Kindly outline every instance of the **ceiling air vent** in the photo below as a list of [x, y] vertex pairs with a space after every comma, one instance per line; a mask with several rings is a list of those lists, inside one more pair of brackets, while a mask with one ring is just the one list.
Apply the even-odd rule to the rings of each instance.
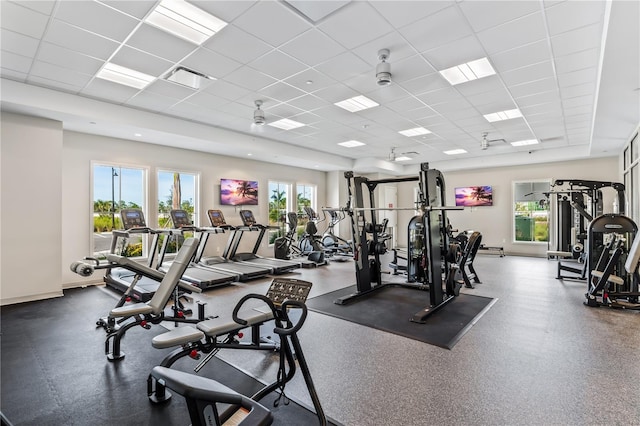
[[179, 66], [169, 73], [169, 74], [166, 78], [166, 80], [189, 87], [196, 90], [202, 89], [204, 85], [212, 80], [212, 78], [204, 74]]

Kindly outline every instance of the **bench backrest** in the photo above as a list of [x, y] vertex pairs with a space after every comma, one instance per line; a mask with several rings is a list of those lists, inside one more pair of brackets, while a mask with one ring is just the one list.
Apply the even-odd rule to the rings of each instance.
[[191, 261], [195, 253], [199, 243], [199, 238], [187, 238], [184, 242], [153, 296], [147, 304], [152, 307], [154, 314], [158, 315], [163, 311], [178, 283]]

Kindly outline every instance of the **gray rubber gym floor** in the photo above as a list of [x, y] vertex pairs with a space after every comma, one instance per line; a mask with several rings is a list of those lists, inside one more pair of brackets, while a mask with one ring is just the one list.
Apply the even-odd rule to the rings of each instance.
[[[346, 425], [586, 425], [640, 425], [640, 312], [587, 308], [582, 304], [585, 282], [555, 280], [555, 262], [537, 258], [479, 255], [474, 264], [483, 283], [467, 293], [498, 299], [450, 351], [445, 349], [310, 311], [300, 337], [324, 410], [331, 418]], [[147, 372], [164, 354], [139, 359], [161, 328], [156, 326], [150, 331], [140, 329], [123, 340], [123, 349], [128, 355], [120, 364], [108, 362], [102, 354], [103, 330], [93, 328], [95, 319], [106, 312], [99, 302], [91, 309], [92, 300], [82, 300], [76, 315], [70, 302], [68, 311], [41, 318], [29, 317], [32, 304], [2, 308], [2, 412], [15, 424], [60, 424], [60, 418], [46, 421], [47, 406], [70, 406], [84, 417], [66, 416], [65, 424], [91, 425], [113, 423], [103, 419], [119, 419], [116, 424], [189, 424], [189, 420], [180, 416], [184, 406], [174, 401], [162, 409], [162, 415], [149, 418], [135, 417], [135, 407], [119, 405], [128, 391], [144, 392]], [[351, 285], [356, 281], [352, 262], [295, 272], [287, 275], [314, 282], [311, 297]], [[271, 280], [266, 279], [205, 292], [208, 314], [229, 315], [240, 296], [252, 292], [264, 294]], [[217, 356], [260, 380], [271, 380], [277, 368], [277, 357], [259, 352], [223, 350]], [[300, 376], [287, 386], [287, 394], [303, 404], [311, 404]], [[103, 404], [83, 408], [81, 394], [99, 393]], [[65, 331], [65, 323], [82, 321], [85, 335], [70, 336]], [[5, 347], [8, 334], [24, 334], [23, 346]], [[58, 299], [35, 303], [44, 306], [60, 303]], [[24, 330], [15, 329], [16, 318], [24, 321]], [[45, 344], [46, 352], [35, 349]]]

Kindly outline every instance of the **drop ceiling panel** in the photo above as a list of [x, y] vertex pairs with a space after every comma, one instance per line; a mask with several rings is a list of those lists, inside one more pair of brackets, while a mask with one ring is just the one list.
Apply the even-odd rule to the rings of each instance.
[[215, 52], [201, 47], [191, 54], [186, 59], [181, 62], [186, 67], [215, 78], [222, 78], [242, 66], [242, 64], [234, 60]]
[[459, 2], [459, 6], [469, 21], [473, 29], [478, 32], [512, 21], [540, 10], [539, 3], [534, 1], [467, 1]]
[[594, 67], [589, 68], [558, 75], [558, 80], [560, 87], [567, 87], [581, 84], [590, 83], [595, 83], [597, 76], [597, 69]]
[[[25, 72], [21, 72], [9, 69], [4, 67], [4, 63], [0, 69], [0, 77], [5, 78], [21, 82], [25, 81], [27, 77], [27, 73]], [[2, 63], [2, 61], [0, 58], [0, 63]]]
[[541, 12], [536, 12], [523, 17], [483, 31], [477, 34], [480, 41], [488, 53], [492, 54], [515, 48], [519, 46], [545, 39], [547, 35], [545, 31], [543, 16]]
[[248, 33], [252, 34], [262, 40], [274, 47], [276, 47], [296, 37], [311, 28], [311, 25], [287, 7], [278, 2], [272, 1], [262, 1], [256, 3], [249, 9], [235, 20], [233, 22], [234, 25]]
[[192, 95], [195, 93], [194, 89], [189, 88], [185, 86], [163, 80], [157, 80], [146, 87], [146, 91], [169, 97], [174, 99], [179, 100], [183, 99]]
[[315, 69], [322, 73], [326, 74], [337, 81], [344, 81], [371, 69], [370, 65], [365, 62], [357, 56], [350, 52], [345, 52], [315, 67]]
[[555, 78], [551, 77], [533, 81], [517, 85], [510, 86], [509, 90], [514, 97], [518, 98], [552, 90], [557, 90], [558, 86]]
[[458, 92], [464, 96], [470, 96], [482, 94], [486, 94], [489, 98], [493, 94], [501, 98], [508, 95], [503, 84], [497, 75], [494, 75], [456, 85], [455, 88]]
[[447, 81], [438, 73], [433, 73], [428, 75], [423, 76], [400, 83], [403, 88], [409, 92], [415, 95], [427, 94], [430, 92], [450, 87]]
[[284, 80], [284, 82], [304, 91], [312, 93], [336, 83], [336, 81], [324, 74], [323, 74], [312, 68], [309, 68]]
[[265, 54], [273, 49], [270, 45], [262, 41], [256, 37], [230, 24], [217, 33], [203, 44], [203, 47], [219, 53], [244, 64]]
[[586, 95], [584, 96], [576, 97], [568, 99], [563, 100], [563, 106], [567, 109], [579, 106], [584, 106], [586, 105], [590, 107], [594, 105], [594, 95]]
[[556, 58], [555, 63], [557, 73], [564, 73], [597, 66], [599, 59], [599, 48], [592, 48], [594, 49], [589, 49], [572, 54]]
[[[200, 105], [205, 108], [211, 109], [216, 108], [220, 108], [229, 103], [230, 100], [213, 94], [205, 91], [200, 91], [187, 98], [187, 102], [191, 104]], [[171, 98], [174, 104], [176, 103], [175, 99]]]
[[152, 26], [143, 23], [133, 34], [127, 42], [127, 45], [171, 61], [177, 62], [193, 51], [197, 47], [191, 43]]
[[419, 52], [424, 52], [437, 47], [465, 37], [471, 35], [472, 31], [467, 22], [465, 17], [460, 13], [456, 7], [448, 7], [430, 16], [399, 29], [400, 34], [404, 36], [415, 48]]
[[61, 21], [54, 20], [51, 24], [44, 38], [45, 41], [73, 50], [86, 55], [105, 60], [109, 58], [118, 47], [117, 43], [102, 37], [72, 26]]
[[390, 51], [388, 62], [392, 63], [392, 73], [395, 64], [409, 57], [416, 55], [416, 51], [401, 35], [396, 32], [391, 32], [353, 49], [352, 52], [368, 63], [371, 69], [374, 69], [376, 65], [380, 62], [378, 55], [379, 50], [384, 48]]
[[278, 49], [295, 58], [301, 62], [309, 66], [314, 66], [342, 53], [346, 50], [333, 40], [321, 32], [315, 29], [310, 29], [286, 44], [283, 45]]
[[247, 66], [243, 66], [225, 77], [225, 81], [253, 91], [257, 91], [264, 87], [265, 87], [276, 82], [277, 80], [267, 75]]
[[328, 16], [323, 22], [318, 25], [318, 29], [326, 34], [338, 43], [348, 49], [352, 49], [369, 41], [391, 32], [393, 28], [389, 24], [368, 2], [356, 1], [350, 3], [341, 9], [341, 13]]
[[74, 84], [69, 84], [62, 82], [41, 77], [31, 75], [28, 79], [28, 83], [38, 85], [45, 87], [51, 88], [65, 92], [78, 93], [81, 87]]
[[102, 79], [96, 78], [91, 81], [89, 85], [82, 90], [81, 94], [99, 99], [105, 99], [117, 103], [123, 103], [139, 92], [137, 89], [108, 81]]
[[156, 77], [160, 77], [161, 76], [172, 68], [173, 62], [169, 61], [128, 46], [123, 46], [113, 57], [110, 62]]
[[475, 34], [446, 44], [427, 51], [422, 54], [436, 70], [442, 70], [474, 60], [487, 57], [483, 47], [478, 41]]
[[38, 59], [52, 64], [71, 69], [77, 72], [93, 75], [99, 70], [104, 63], [102, 60], [96, 59], [58, 46], [50, 43], [43, 42], [40, 47], [38, 54]]
[[549, 32], [552, 36], [588, 25], [600, 22], [605, 10], [605, 1], [597, 0], [590, 0], [592, 1], [580, 2], [568, 1], [549, 7], [546, 11], [547, 20]]
[[285, 79], [291, 75], [305, 70], [307, 66], [295, 59], [277, 50], [274, 50], [267, 54], [250, 63], [250, 66], [256, 70], [268, 75], [276, 79]]
[[595, 81], [591, 83], [586, 83], [565, 87], [561, 87], [560, 91], [562, 98], [570, 98], [578, 96], [581, 96], [589, 94], [595, 94], [596, 86]]
[[547, 61], [551, 60], [551, 54], [547, 40], [541, 40], [536, 42], [531, 43], [502, 52], [491, 55], [490, 60], [496, 70], [500, 73]]
[[148, 0], [144, 1], [116, 0], [101, 0], [101, 4], [102, 3], [115, 9], [139, 19], [143, 19], [147, 14], [153, 8], [157, 1]]
[[494, 91], [472, 95], [470, 96], [466, 96], [467, 101], [472, 105], [476, 107], [488, 107], [491, 105], [497, 105], [496, 108], [500, 108], [500, 105], [508, 105], [513, 103], [511, 95], [503, 88], [499, 88]]
[[22, 34], [7, 30], [3, 28], [0, 34], [0, 41], [2, 50], [28, 57], [34, 57], [36, 53], [39, 43], [37, 39], [26, 36]]
[[[391, 66], [392, 80], [393, 84], [405, 82], [420, 77], [432, 74], [436, 71], [421, 55], [416, 54], [410, 57], [397, 61], [391, 61]], [[375, 65], [371, 69], [371, 75], [375, 74]]]
[[564, 56], [573, 53], [585, 50], [599, 47], [602, 36], [602, 25], [597, 23], [560, 34], [551, 38], [551, 43], [554, 55], [559, 56]]
[[289, 100], [287, 103], [297, 108], [307, 111], [313, 111], [320, 108], [327, 106], [328, 104], [327, 102], [311, 94], [307, 94], [302, 96], [295, 99]]
[[1, 8], [0, 21], [2, 28], [38, 39], [42, 37], [46, 28], [49, 16], [35, 11], [13, 2], [3, 1]]
[[79, 89], [85, 86], [89, 82], [93, 75], [84, 74], [71, 70], [71, 69], [40, 61], [35, 61], [32, 66], [31, 73], [34, 76], [45, 78], [56, 81], [75, 86]]
[[388, 21], [395, 27], [398, 28], [435, 13], [454, 4], [454, 1], [431, 1], [425, 2], [409, 1], [387, 0], [385, 1], [376, 1], [371, 3], [374, 8]]
[[237, 100], [247, 95], [253, 91], [240, 87], [234, 84], [221, 80], [217, 80], [210, 83], [204, 91], [201, 91], [201, 93], [205, 93], [231, 101]]
[[214, 1], [208, 0], [192, 0], [189, 2], [205, 11], [227, 22], [231, 22], [255, 5], [258, 2], [254, 0], [245, 0], [241, 1], [233, 0], [218, 0]]
[[281, 102], [285, 102], [305, 95], [305, 92], [301, 91], [298, 89], [285, 83], [278, 82], [274, 84], [264, 88], [259, 92], [271, 98]]
[[1, 56], [1, 63], [3, 68], [14, 71], [22, 73], [28, 73], [30, 69], [33, 62], [31, 58], [20, 55], [10, 52], [6, 51], [2, 51]]
[[154, 93], [144, 91], [146, 92], [139, 93], [135, 96], [127, 101], [126, 104], [131, 106], [140, 108], [152, 111], [156, 110], [163, 111], [168, 109], [176, 103], [176, 99], [168, 97]]
[[81, 28], [93, 33], [121, 42], [126, 38], [140, 21], [95, 1], [63, 1], [59, 3], [56, 13], [56, 18], [70, 24]]
[[501, 74], [503, 80], [509, 87], [544, 78], [553, 77], [554, 75], [553, 69], [551, 61], [547, 61], [505, 72]]
[[554, 89], [546, 92], [516, 98], [517, 105], [523, 107], [528, 106], [548, 103], [557, 101], [560, 99], [558, 90]]

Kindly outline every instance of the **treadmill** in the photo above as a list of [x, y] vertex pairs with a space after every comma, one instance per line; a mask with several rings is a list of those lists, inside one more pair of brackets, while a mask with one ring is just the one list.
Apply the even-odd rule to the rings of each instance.
[[[119, 241], [123, 243], [130, 239], [132, 235], [139, 234], [153, 235], [153, 240], [150, 248], [148, 261], [146, 266], [154, 269], [154, 262], [160, 234], [168, 234], [168, 231], [160, 230], [154, 230], [147, 227], [142, 210], [138, 209], [122, 209], [120, 213], [124, 230], [113, 230], [110, 251], [111, 256], [117, 253]], [[139, 274], [123, 267], [113, 267], [106, 270], [103, 280], [107, 286], [121, 293], [126, 293], [136, 276], [138, 280], [130, 295], [135, 300], [141, 302], [146, 302], [150, 300], [159, 286], [159, 281]]]
[[[184, 231], [193, 231], [199, 234], [200, 242], [192, 263], [197, 267], [233, 275], [240, 281], [244, 282], [250, 280], [264, 277], [272, 273], [272, 268], [263, 266], [230, 261], [224, 257], [219, 256], [202, 258], [204, 252], [209, 238], [213, 234], [220, 234], [225, 232], [225, 229], [229, 229], [225, 222], [221, 212], [210, 210], [208, 214], [213, 227], [208, 227], [202, 228], [193, 226], [188, 213], [185, 210], [175, 209], [171, 211], [171, 216], [174, 226]], [[215, 219], [211, 219], [212, 215]]]
[[[233, 260], [271, 267], [274, 274], [281, 274], [289, 272], [302, 266], [301, 262], [261, 257], [256, 254], [267, 229], [272, 227], [258, 224], [251, 210], [240, 210], [240, 215], [244, 226], [234, 228], [231, 240], [231, 247], [227, 257]], [[258, 232], [258, 236], [253, 248], [252, 252], [237, 253], [240, 242], [245, 232]]]

